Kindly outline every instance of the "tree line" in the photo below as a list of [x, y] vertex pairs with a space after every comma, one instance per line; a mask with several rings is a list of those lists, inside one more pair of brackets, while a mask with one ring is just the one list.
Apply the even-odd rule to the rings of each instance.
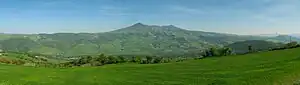
[[[219, 48], [215, 48], [213, 47], [203, 51], [199, 51], [199, 53], [195, 53], [198, 55], [192, 56], [186, 56], [168, 57], [149, 56], [132, 56], [131, 58], [127, 56], [128, 57], [118, 56], [107, 56], [103, 54], [102, 54], [98, 56], [82, 56], [81, 58], [73, 60], [73, 61], [65, 63], [63, 63], [63, 66], [71, 67], [74, 66], [100, 66], [108, 64], [130, 63], [145, 64], [155, 64], [162, 63], [177, 62], [181, 62], [185, 60], [196, 59], [201, 59], [211, 57], [219, 57], [223, 56], [236, 55], [231, 48], [225, 47]], [[288, 43], [283, 46], [276, 48], [270, 48], [270, 50], [268, 51], [281, 50], [295, 48], [296, 48], [300, 47], [300, 43], [299, 45], [297, 42], [292, 42]], [[248, 51], [246, 54], [258, 52], [260, 52], [260, 50], [253, 49], [251, 45], [248, 46]]]
[[[130, 56], [132, 57], [126, 56], [111, 56], [102, 54], [98, 55], [91, 55], [81, 56], [78, 58], [68, 61], [70, 62], [60, 63], [56, 64], [47, 62], [47, 59], [39, 58], [33, 56], [37, 56], [33, 54], [25, 54], [21, 57], [19, 58], [23, 60], [15, 60], [11, 59], [3, 58], [0, 57], [0, 63], [12, 64], [21, 65], [27, 65], [29, 60], [30, 61], [29, 66], [46, 67], [66, 67], [87, 66], [101, 66], [109, 64], [119, 64], [126, 63], [147, 64], [155, 64], [162, 63], [177, 62], [181, 62], [187, 60], [196, 59], [200, 59], [212, 57], [219, 57], [223, 56], [236, 55], [231, 48], [226, 47], [218, 48], [213, 47], [203, 51], [199, 51], [198, 53], [193, 53], [197, 55], [189, 56], [191, 55], [181, 56], [170, 57], [154, 56]], [[276, 48], [272, 48], [268, 51], [281, 50], [295, 48], [300, 47], [300, 45], [296, 42], [290, 42], [281, 47]], [[251, 45], [248, 46], [248, 51], [246, 54], [250, 53], [259, 52], [259, 50], [257, 50], [253, 49]], [[33, 59], [27, 59], [26, 56], [31, 58]], [[8, 55], [3, 55], [6, 56], [10, 56]], [[39, 60], [40, 61], [35, 61], [35, 60]]]
[[211, 57], [226, 56], [231, 55], [233, 54], [231, 49], [229, 48], [211, 48], [205, 51], [199, 51], [198, 56], [186, 56], [168, 57], [150, 56], [134, 56], [130, 57], [118, 56], [107, 56], [103, 54], [98, 55], [94, 56], [82, 56], [78, 59], [73, 60], [70, 62], [62, 63], [59, 65], [65, 67], [82, 66], [101, 66], [109, 64], [114, 64], [127, 63], [146, 64], [155, 64], [162, 63], [177, 62], [181, 62], [185, 60], [197, 59], [201, 59], [207, 57]]

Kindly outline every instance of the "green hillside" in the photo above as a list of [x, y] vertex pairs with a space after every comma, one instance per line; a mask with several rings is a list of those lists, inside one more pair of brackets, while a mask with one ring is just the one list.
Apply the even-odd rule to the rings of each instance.
[[66, 60], [61, 58], [46, 56], [47, 55], [33, 54], [24, 53], [10, 52], [0, 52], [0, 64], [13, 64], [17, 65], [32, 66], [42, 66], [50, 64], [55, 64], [60, 63], [68, 61]]
[[231, 49], [235, 52], [233, 53], [242, 54], [249, 52], [249, 47], [247, 46], [251, 46], [251, 49], [255, 51], [265, 51], [269, 50], [273, 48], [282, 47], [285, 45], [281, 43], [276, 43], [268, 41], [258, 40], [250, 40], [246, 41], [236, 42], [229, 45], [226, 47], [233, 48]]
[[[120, 29], [114, 31], [101, 33], [65, 33], [43, 34], [0, 34], [0, 49], [6, 51], [23, 52], [36, 53], [50, 55], [76, 56], [81, 55], [94, 55], [98, 54], [103, 53], [110, 55], [167, 55], [171, 54], [176, 55], [183, 55], [188, 53], [197, 51], [209, 48], [215, 46], [225, 46], [232, 43], [240, 41], [251, 40], [264, 40], [280, 42], [286, 42], [291, 39], [287, 36], [269, 37], [247, 36], [218, 33], [198, 31], [193, 31], [182, 29], [178, 27], [171, 25], [165, 26], [147, 25], [138, 23], [131, 26]], [[300, 41], [300, 39], [294, 38], [292, 39], [296, 41]]]
[[300, 80], [300, 52], [300, 48], [292, 49], [276, 51], [242, 55], [222, 57], [208, 58], [200, 60], [192, 60], [178, 63], [156, 64], [143, 65], [133, 64], [108, 65], [101, 67], [88, 67], [66, 68], [62, 69], [48, 68], [38, 68], [18, 66], [8, 65], [0, 65], [0, 84], [3, 85], [51, 85], [292, 85], [296, 81]]

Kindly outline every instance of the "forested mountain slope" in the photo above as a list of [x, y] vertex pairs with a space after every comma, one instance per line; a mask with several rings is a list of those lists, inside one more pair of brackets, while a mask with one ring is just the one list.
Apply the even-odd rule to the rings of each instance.
[[[0, 34], [0, 48], [5, 51], [26, 52], [33, 53], [37, 53], [49, 55], [61, 55], [65, 56], [86, 55], [91, 55], [95, 54], [104, 53], [110, 55], [171, 55], [183, 55], [187, 53], [195, 52], [215, 46], [221, 46], [228, 45], [235, 42], [239, 41], [252, 40], [262, 40], [286, 42], [289, 40], [289, 37], [280, 36], [276, 37], [269, 37], [247, 36], [228, 34], [208, 32], [198, 31], [193, 31], [182, 29], [178, 27], [171, 25], [165, 26], [147, 25], [140, 23], [138, 23], [131, 26], [113, 31], [109, 32], [99, 33], [66, 33], [44, 34]], [[294, 40], [300, 40], [295, 38]]]

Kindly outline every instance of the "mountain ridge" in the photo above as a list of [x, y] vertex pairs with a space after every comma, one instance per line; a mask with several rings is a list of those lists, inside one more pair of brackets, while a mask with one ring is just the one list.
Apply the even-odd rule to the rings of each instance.
[[298, 34], [291, 34], [289, 35], [295, 37], [300, 38], [300, 33]]
[[94, 33], [65, 33], [43, 34], [22, 35], [14, 34], [0, 34], [0, 49], [6, 51], [10, 51], [38, 53], [50, 55], [72, 56], [83, 55], [93, 55], [103, 53], [110, 55], [158, 55], [162, 56], [167, 55], [184, 55], [188, 53], [196, 53], [202, 50], [207, 49], [211, 47], [220, 47], [228, 45], [232, 43], [240, 41], [253, 40], [262, 40], [278, 42], [289, 42], [289, 37], [271, 37], [249, 36], [230, 34], [210, 32], [198, 31], [193, 31], [180, 28], [173, 25], [157, 26], [159, 25], [147, 25], [140, 23], [139, 23], [123, 28], [108, 32]]

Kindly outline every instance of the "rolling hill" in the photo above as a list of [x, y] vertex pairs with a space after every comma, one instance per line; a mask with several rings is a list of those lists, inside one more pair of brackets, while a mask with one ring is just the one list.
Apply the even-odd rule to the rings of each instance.
[[[104, 53], [108, 55], [157, 55], [161, 56], [166, 55], [183, 55], [190, 52], [193, 52], [209, 48], [215, 46], [225, 46], [231, 44], [235, 42], [249, 40], [263, 40], [281, 42], [285, 42], [289, 41], [289, 37], [284, 36], [270, 37], [249, 36], [229, 34], [208, 32], [198, 31], [193, 31], [182, 29], [178, 27], [171, 25], [163, 26], [151, 25], [147, 25], [140, 23], [138, 23], [131, 26], [120, 29], [113, 31], [101, 33], [65, 33], [43, 34], [0, 34], [0, 49], [7, 51], [21, 52], [36, 53], [48, 55], [70, 56], [87, 55], [93, 55], [97, 54]], [[300, 41], [300, 39], [295, 38], [294, 40]]]
[[250, 40], [246, 41], [236, 42], [229, 45], [226, 47], [232, 48], [233, 52], [239, 54], [243, 54], [249, 52], [248, 46], [251, 46], [252, 48], [252, 50], [259, 51], [267, 51], [273, 48], [283, 47], [285, 45], [281, 43], [276, 43], [268, 41], [258, 40]]
[[39, 68], [8, 65], [4, 65], [0, 64], [0, 84], [3, 85], [69, 85], [291, 85], [300, 79], [300, 59], [299, 54], [300, 48], [276, 51], [258, 53], [243, 55], [209, 58], [198, 60], [192, 60], [178, 63], [156, 64], [143, 65], [135, 64], [128, 64], [108, 65], [101, 67], [83, 67], [59, 69], [55, 68]]

